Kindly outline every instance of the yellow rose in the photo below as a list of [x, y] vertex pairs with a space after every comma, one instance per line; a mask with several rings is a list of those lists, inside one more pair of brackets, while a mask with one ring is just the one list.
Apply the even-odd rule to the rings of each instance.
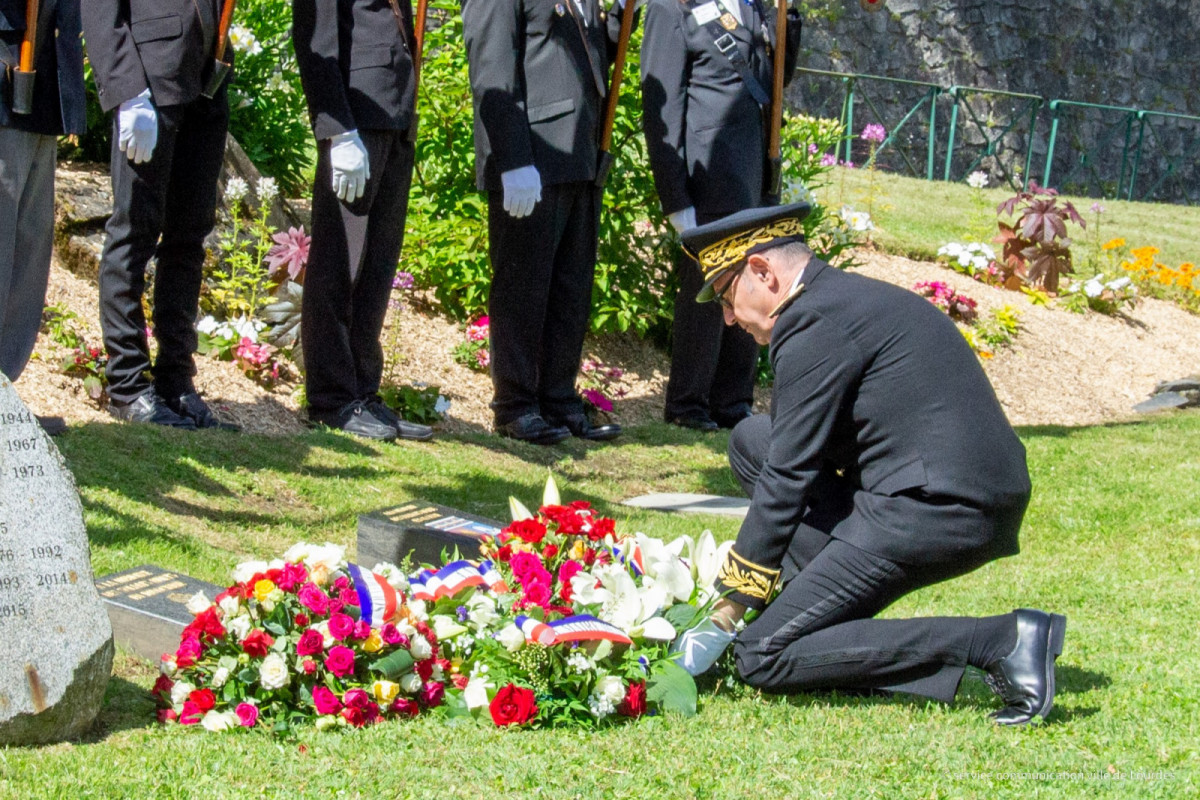
[[582, 561], [585, 555], [586, 547], [582, 539], [576, 539], [576, 540], [571, 547], [569, 554], [570, 559], [578, 561]]
[[398, 695], [400, 688], [398, 684], [390, 681], [374, 681], [371, 690], [372, 695], [377, 702], [390, 704]]
[[379, 651], [383, 644], [380, 633], [378, 629], [372, 628], [368, 637], [361, 646], [365, 652], [372, 653]]
[[261, 603], [266, 600], [268, 595], [277, 588], [274, 582], [264, 579], [257, 582], [254, 586], [254, 595], [256, 600]]

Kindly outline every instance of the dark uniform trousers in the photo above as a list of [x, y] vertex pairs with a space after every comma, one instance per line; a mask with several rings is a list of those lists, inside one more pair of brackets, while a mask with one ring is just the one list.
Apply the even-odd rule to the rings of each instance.
[[[738, 636], [734, 650], [740, 674], [752, 685], [778, 694], [825, 689], [881, 689], [922, 695], [950, 703], [965, 670], [978, 623], [977, 618], [943, 617], [880, 620], [871, 618], [909, 592], [973, 571], [991, 558], [910, 564], [897, 563], [836, 539], [837, 528], [854, 515], [854, 487], [831, 471], [819, 477], [810, 495], [815, 499], [806, 511], [782, 565], [783, 590]], [[751, 497], [770, 447], [771, 421], [769, 415], [755, 415], [736, 426], [729, 443], [730, 464], [743, 487]], [[1025, 507], [998, 511], [1020, 519]]]
[[380, 337], [402, 244], [415, 151], [404, 130], [362, 130], [358, 132], [367, 151], [371, 174], [363, 195], [351, 204], [340, 201], [331, 186], [330, 139], [320, 140], [313, 196], [313, 233], [303, 297], [302, 322], [307, 398], [311, 410], [332, 413], [350, 402], [371, 397], [379, 391], [384, 361]]
[[505, 424], [531, 412], [559, 417], [580, 413], [583, 406], [574, 386], [588, 321], [595, 264], [600, 207], [600, 191], [591, 180], [544, 185], [541, 199], [528, 217], [514, 218], [503, 209], [503, 191], [488, 191], [490, 256], [494, 274], [489, 299], [489, 323], [491, 339], [491, 365], [495, 392], [492, 406], [497, 424]]
[[192, 378], [196, 373], [192, 355], [197, 345], [195, 326], [205, 253], [204, 240], [214, 227], [217, 183], [224, 153], [229, 116], [226, 90], [223, 86], [214, 99], [199, 97], [185, 104], [156, 107], [159, 135], [151, 160], [134, 165], [118, 147], [119, 123], [114, 113], [111, 162], [114, 211], [106, 226], [107, 239], [98, 270], [102, 329], [109, 360], [107, 370], [110, 397], [117, 403], [129, 403], [149, 389], [152, 381], [146, 374], [151, 366], [142, 301], [148, 261], [155, 257], [153, 305], [154, 333], [159, 349], [152, 370], [153, 382], [160, 395], [172, 398], [193, 390]]

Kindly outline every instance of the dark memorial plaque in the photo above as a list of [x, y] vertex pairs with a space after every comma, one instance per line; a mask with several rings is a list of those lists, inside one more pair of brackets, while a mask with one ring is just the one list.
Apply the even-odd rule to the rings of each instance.
[[181, 632], [194, 617], [186, 607], [188, 600], [199, 591], [211, 601], [225, 588], [151, 565], [144, 565], [96, 579], [96, 587], [107, 608], [115, 641], [157, 665], [163, 654], [174, 653], [179, 645]]
[[454, 509], [422, 501], [414, 501], [403, 505], [359, 516], [357, 535], [357, 561], [368, 569], [381, 561], [399, 565], [409, 556], [414, 564], [441, 564], [443, 551], [451, 555], [456, 548], [463, 557], [472, 558], [478, 556], [479, 538], [484, 535], [495, 535], [504, 527], [503, 523], [476, 516]]

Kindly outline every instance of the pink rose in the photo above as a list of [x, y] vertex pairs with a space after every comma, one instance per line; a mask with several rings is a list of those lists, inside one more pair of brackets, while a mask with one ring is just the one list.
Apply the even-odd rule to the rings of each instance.
[[287, 563], [284, 566], [278, 581], [276, 581], [277, 586], [284, 591], [290, 592], [294, 591], [296, 587], [305, 583], [308, 578], [308, 574], [307, 570], [303, 565]]
[[317, 654], [323, 651], [324, 647], [323, 643], [324, 639], [321, 633], [314, 629], [308, 628], [301, 636], [296, 646], [296, 651], [298, 655], [304, 656]]
[[342, 589], [339, 596], [344, 606], [358, 607], [360, 603], [357, 591], [352, 587], [347, 587], [349, 588]]
[[525, 588], [525, 593], [523, 599], [525, 603], [533, 605], [543, 606], [548, 603], [552, 596], [551, 588], [545, 583], [539, 581], [535, 581], [528, 584]]
[[184, 703], [179, 718], [180, 725], [193, 725], [199, 723], [203, 713], [197, 704], [190, 700]]
[[351, 586], [350, 579], [341, 574], [332, 584], [332, 588], [339, 593], [345, 589]]
[[165, 724], [170, 722], [174, 722], [178, 720], [178, 715], [172, 708], [162, 708], [157, 710], [157, 718], [159, 723]]
[[325, 667], [337, 677], [344, 677], [354, 672], [355, 666], [355, 656], [353, 650], [344, 646], [334, 646], [329, 651], [324, 661]]
[[535, 554], [527, 552], [518, 552], [513, 554], [509, 562], [510, 567], [514, 575], [519, 582], [524, 584], [527, 578], [537, 571], [544, 570], [540, 557]]
[[236, 707], [235, 712], [240, 725], [244, 727], [253, 727], [257, 722], [259, 715], [259, 709], [251, 703], [243, 702]]
[[315, 661], [311, 659], [305, 659], [302, 663], [302, 670], [307, 675], [313, 675], [317, 671], [318, 667]]
[[426, 682], [422, 690], [420, 696], [421, 703], [427, 708], [434, 708], [438, 706], [442, 703], [445, 691], [443, 682]]
[[370, 697], [364, 689], [358, 688], [353, 688], [344, 693], [342, 700], [346, 707], [365, 710], [372, 702]]
[[318, 686], [313, 689], [312, 695], [314, 705], [318, 714], [325, 715], [337, 713], [341, 709], [342, 705], [335, 694], [331, 690], [324, 686]]
[[417, 716], [419, 712], [419, 705], [411, 699], [400, 697], [395, 700], [390, 708], [392, 712], [399, 715], [407, 715], [411, 717]]
[[383, 625], [380, 632], [382, 641], [386, 644], [391, 645], [400, 644], [401, 640], [405, 638], [399, 631], [395, 624], [389, 622]]
[[329, 612], [329, 598], [321, 588], [314, 583], [308, 582], [301, 587], [297, 594], [299, 602], [315, 614], [323, 615]]
[[181, 669], [193, 666], [198, 658], [203, 654], [203, 647], [198, 638], [191, 636], [183, 639], [175, 655], [177, 667]]
[[344, 607], [344, 603], [339, 598], [330, 598], [328, 605], [328, 611], [330, 614], [341, 613]]
[[348, 615], [340, 613], [334, 613], [329, 620], [329, 631], [331, 636], [338, 641], [342, 641], [351, 635], [354, 629], [354, 620]]
[[355, 624], [353, 630], [353, 638], [358, 639], [365, 640], [371, 635], [371, 625], [364, 620], [358, 620]]

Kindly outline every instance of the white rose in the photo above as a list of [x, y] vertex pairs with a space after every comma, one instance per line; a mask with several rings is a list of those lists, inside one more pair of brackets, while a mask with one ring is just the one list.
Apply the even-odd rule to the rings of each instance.
[[251, 629], [253, 624], [251, 618], [246, 614], [242, 614], [227, 622], [226, 629], [233, 634], [236, 640], [240, 642], [247, 636]]
[[240, 603], [237, 597], [227, 595], [221, 599], [218, 605], [224, 619], [228, 619], [234, 617], [238, 614]]
[[211, 683], [214, 688], [220, 688], [227, 682], [229, 675], [229, 670], [224, 667], [220, 667], [213, 675]]
[[416, 628], [404, 621], [395, 623], [399, 633], [411, 640], [411, 639], [417, 635]]
[[480, 676], [469, 680], [463, 691], [463, 697], [469, 710], [486, 706], [490, 703], [489, 702], [487, 690], [488, 684], [486, 680]]
[[238, 583], [244, 583], [249, 580], [256, 574], [267, 571], [268, 566], [266, 561], [247, 561], [236, 566], [233, 571], [233, 580]]
[[399, 682], [401, 688], [405, 693], [410, 695], [418, 693], [423, 687], [423, 683], [419, 675], [413, 673], [409, 673], [401, 678]]
[[216, 732], [232, 729], [238, 725], [237, 716], [232, 712], [219, 712], [215, 710], [211, 710], [201, 719], [201, 724], [207, 731]]
[[164, 656], [160, 663], [160, 670], [162, 674], [170, 678], [176, 674], [178, 667], [174, 656]]
[[497, 634], [496, 638], [509, 652], [515, 652], [525, 645], [525, 634], [514, 624], [510, 624]]
[[421, 600], [411, 600], [407, 606], [412, 617], [419, 621], [427, 621], [427, 607], [425, 601]]
[[407, 578], [399, 568], [393, 564], [386, 562], [382, 562], [375, 565], [371, 571], [385, 578], [390, 585], [397, 590], [408, 594], [410, 587]]
[[416, 661], [422, 661], [429, 658], [432, 654], [432, 647], [428, 641], [424, 636], [418, 635], [410, 639], [409, 651]]
[[328, 650], [336, 641], [329, 631], [329, 624], [327, 620], [322, 622], [309, 626], [313, 629], [321, 633], [323, 640], [323, 648]]
[[271, 653], [264, 658], [259, 670], [259, 680], [263, 688], [270, 690], [281, 689], [289, 683], [289, 672], [286, 661], [277, 653]]
[[490, 628], [501, 618], [495, 609], [495, 604], [491, 597], [485, 594], [477, 594], [470, 599], [467, 604], [468, 612], [468, 625], [477, 632]]
[[181, 706], [188, 698], [191, 692], [195, 691], [195, 686], [189, 682], [183, 681], [179, 681], [174, 684], [171, 690], [171, 701], [173, 706]]
[[310, 543], [304, 542], [299, 542], [283, 553], [283, 560], [290, 563], [301, 563], [305, 561], [309, 553], [313, 547]]
[[594, 694], [600, 698], [615, 706], [622, 702], [626, 695], [626, 686], [624, 681], [619, 676], [609, 675], [599, 679], [594, 690]]
[[208, 609], [212, 604], [203, 591], [199, 591], [188, 599], [186, 606], [187, 610], [194, 615], [199, 615]]

